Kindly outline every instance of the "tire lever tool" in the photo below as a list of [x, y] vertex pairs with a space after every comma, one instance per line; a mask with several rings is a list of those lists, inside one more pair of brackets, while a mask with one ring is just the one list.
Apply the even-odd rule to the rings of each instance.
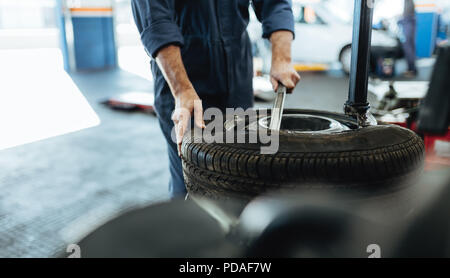
[[278, 88], [276, 92], [276, 96], [274, 106], [272, 110], [271, 117], [271, 119], [269, 129], [279, 131], [280, 129], [281, 123], [284, 107], [284, 105], [287, 89], [285, 86], [280, 83], [279, 82]]

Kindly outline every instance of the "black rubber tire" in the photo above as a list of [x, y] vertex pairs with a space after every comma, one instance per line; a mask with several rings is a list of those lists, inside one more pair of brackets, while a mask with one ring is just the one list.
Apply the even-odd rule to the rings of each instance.
[[[394, 125], [379, 125], [330, 134], [292, 134], [280, 131], [279, 153], [271, 155], [260, 155], [260, 144], [243, 144], [195, 143], [189, 135], [183, 139], [182, 152], [183, 173], [189, 194], [198, 195], [221, 199], [231, 197], [250, 199], [265, 192], [282, 189], [307, 188], [316, 183], [327, 184], [334, 188], [384, 187], [387, 181], [404, 177], [420, 168], [423, 164], [424, 146], [422, 139], [410, 130]], [[284, 111], [284, 114], [295, 113], [312, 114], [331, 118], [350, 126], [355, 123], [344, 115], [335, 113], [309, 110], [290, 109]]]

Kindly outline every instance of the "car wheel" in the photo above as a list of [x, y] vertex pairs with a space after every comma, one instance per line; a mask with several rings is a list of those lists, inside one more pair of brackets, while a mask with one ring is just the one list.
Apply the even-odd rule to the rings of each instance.
[[[287, 109], [284, 114], [279, 137], [279, 151], [274, 154], [260, 154], [261, 143], [214, 143], [196, 142], [191, 135], [183, 138], [182, 151], [182, 159], [185, 181], [189, 194], [205, 196], [217, 199], [238, 198], [249, 199], [266, 192], [283, 189], [300, 189], [311, 188], [311, 184], [328, 184], [333, 188], [385, 190], [388, 185], [387, 181], [405, 178], [421, 167], [424, 154], [423, 140], [410, 130], [394, 125], [382, 125], [358, 128], [353, 120], [342, 114], [309, 110]], [[248, 121], [244, 133], [261, 132], [266, 128], [264, 121], [270, 120], [270, 115], [266, 118], [259, 114], [254, 121]], [[259, 125], [259, 131], [251, 131], [255, 124]], [[222, 135], [227, 136], [230, 131], [224, 130]]]
[[339, 60], [341, 64], [343, 72], [348, 75], [350, 74], [351, 66], [351, 45], [348, 45], [342, 49], [339, 56]]

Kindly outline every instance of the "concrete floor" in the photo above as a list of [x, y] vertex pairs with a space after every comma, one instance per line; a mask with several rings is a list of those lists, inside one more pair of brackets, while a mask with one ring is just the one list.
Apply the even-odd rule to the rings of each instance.
[[108, 96], [132, 90], [149, 90], [148, 81], [124, 71], [115, 71], [72, 75], [74, 80], [100, 118], [102, 123], [96, 127], [1, 151], [0, 158], [0, 257], [47, 257], [61, 251], [66, 245], [64, 236], [60, 231], [84, 215], [90, 215], [100, 221], [103, 217], [109, 217], [123, 210], [167, 199], [167, 185], [168, 173], [165, 141], [159, 130], [157, 119], [153, 116], [140, 113], [125, 113], [113, 111], [99, 103]]
[[[138, 112], [128, 113], [111, 110], [99, 103], [110, 96], [131, 91], [150, 91], [150, 81], [121, 70], [72, 74], [73, 79], [101, 120], [101, 124], [96, 127], [9, 149], [0, 151], [0, 257], [48, 257], [60, 252], [71, 242], [71, 232], [78, 233], [69, 229], [77, 223], [97, 224], [123, 211], [167, 199], [168, 172], [165, 142], [159, 128], [157, 120], [154, 116]], [[334, 111], [341, 111], [348, 92], [348, 78], [338, 74], [304, 73], [301, 83], [293, 94], [287, 97], [286, 106], [292, 108], [310, 108]], [[257, 106], [271, 106], [270, 103], [258, 103]]]

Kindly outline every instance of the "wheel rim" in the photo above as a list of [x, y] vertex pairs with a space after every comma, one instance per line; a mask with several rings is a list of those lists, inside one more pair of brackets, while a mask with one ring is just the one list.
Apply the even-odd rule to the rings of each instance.
[[349, 73], [351, 69], [351, 48], [346, 48], [342, 53], [341, 57], [341, 61], [342, 67], [345, 72]]
[[[345, 131], [350, 129], [350, 128], [335, 120], [331, 118], [313, 115], [303, 114], [290, 114], [286, 115], [283, 115], [280, 130], [290, 133], [295, 133], [308, 134], [315, 133], [313, 134], [333, 133]], [[258, 121], [258, 125], [263, 128], [268, 129], [271, 118], [270, 116], [262, 118]]]

